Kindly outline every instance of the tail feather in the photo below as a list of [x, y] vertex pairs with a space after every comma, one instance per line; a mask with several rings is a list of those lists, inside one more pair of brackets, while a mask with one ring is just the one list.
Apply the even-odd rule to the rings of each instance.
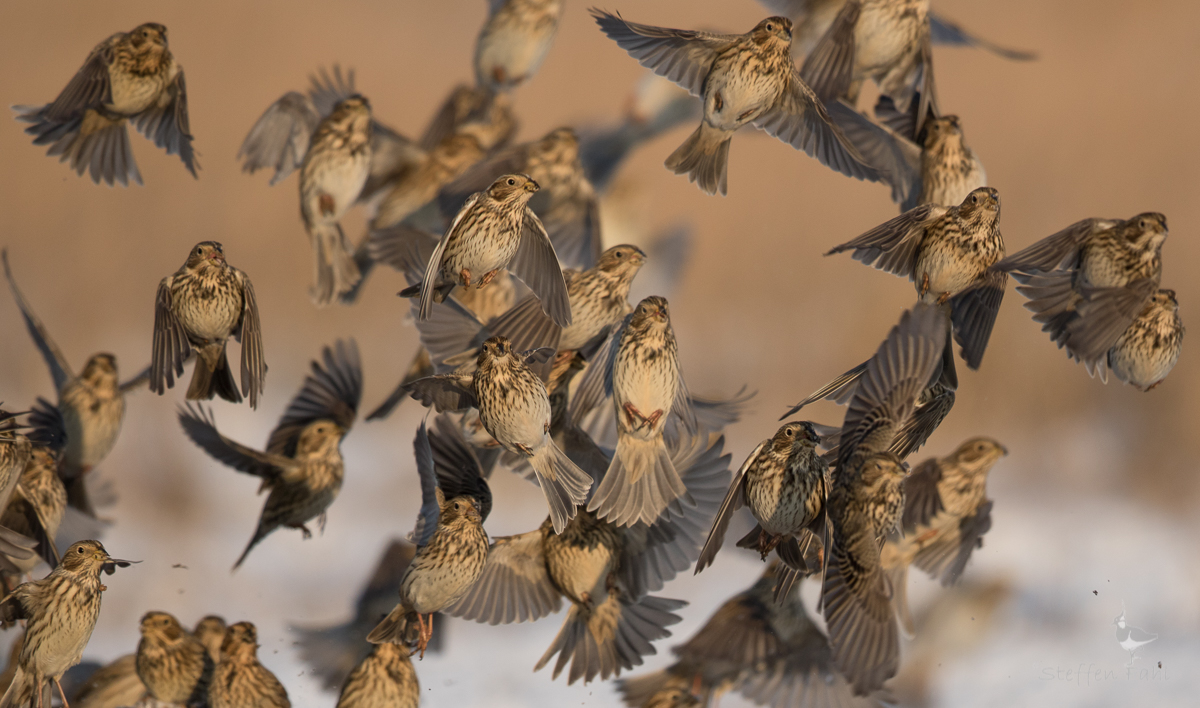
[[111, 186], [118, 182], [127, 186], [130, 180], [140, 185], [142, 181], [132, 153], [125, 119], [110, 120], [92, 110], [64, 121], [50, 119], [43, 108], [18, 107], [18, 120], [34, 124], [24, 130], [35, 137], [34, 145], [50, 145], [47, 155], [58, 156], [80, 175], [87, 171], [95, 183], [104, 182]]
[[[0, 699], [0, 708], [31, 708], [39, 704], [36, 698], [37, 689], [35, 676], [18, 667], [11, 683], [8, 688]], [[48, 681], [42, 686], [43, 698], [42, 705], [51, 706], [51, 685]]]
[[564, 453], [551, 441], [547, 439], [529, 460], [531, 466], [548, 503], [551, 519], [556, 533], [560, 533], [569, 521], [576, 513], [576, 507], [586, 502], [588, 492], [592, 483], [592, 478], [584, 472]]
[[232, 374], [223, 344], [211, 344], [201, 350], [194, 367], [192, 379], [186, 396], [187, 400], [210, 400], [216, 395], [230, 402], [239, 403], [243, 400]]
[[676, 471], [661, 437], [645, 440], [629, 435], [620, 435], [615, 453], [604, 477], [588, 505], [588, 510], [618, 526], [629, 526], [641, 521], [652, 525], [669, 506], [674, 514], [682, 513], [683, 505], [694, 506], [695, 502]]
[[1050, 333], [1052, 339], [1061, 347], [1065, 342], [1067, 335], [1066, 328], [1076, 316], [1075, 308], [1080, 299], [1073, 287], [1073, 274], [1069, 271], [1056, 271], [1051, 273], [1039, 273], [1033, 275], [1014, 273], [1014, 278], [1020, 282], [1017, 291], [1029, 299], [1025, 307], [1034, 313], [1033, 320], [1043, 324], [1043, 331]]
[[727, 163], [732, 133], [715, 128], [702, 121], [700, 125], [682, 145], [667, 158], [664, 165], [676, 174], [687, 174], [690, 182], [695, 182], [702, 190], [711, 195], [719, 193], [723, 196], [727, 194]]
[[366, 282], [369, 275], [374, 269], [375, 261], [371, 254], [369, 233], [357, 246], [352, 256], [354, 263], [357, 268], [359, 276], [355, 284], [344, 292], [340, 293], [340, 303], [350, 306], [356, 302]]
[[327, 224], [315, 224], [310, 229], [310, 236], [314, 250], [314, 285], [310, 293], [315, 304], [322, 306], [330, 304], [334, 299], [351, 290], [360, 281], [361, 273], [340, 225], [335, 222]]
[[408, 645], [416, 642], [418, 628], [413, 621], [416, 617], [416, 613], [406, 608], [402, 604], [398, 604], [367, 636], [367, 641], [373, 644], [390, 643]]
[[261, 521], [258, 525], [252, 538], [233, 566], [231, 570], [237, 570], [247, 557], [253, 548], [278, 527], [278, 524], [266, 525]]

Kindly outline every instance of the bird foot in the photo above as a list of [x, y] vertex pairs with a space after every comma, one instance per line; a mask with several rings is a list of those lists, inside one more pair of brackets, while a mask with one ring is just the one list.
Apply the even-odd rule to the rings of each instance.
[[302, 534], [302, 540], [309, 540], [312, 536], [312, 532], [304, 525], [302, 524], [297, 527], [301, 530]]
[[469, 270], [464, 267], [460, 272], [459, 276], [463, 287], [469, 288], [471, 285], [471, 274]]
[[758, 549], [763, 560], [776, 548], [782, 539], [782, 536], [769, 534], [764, 530], [760, 532], [758, 544]]
[[319, 532], [323, 535], [326, 526], [327, 518], [327, 512], [322, 512], [318, 517], [318, 522]]
[[948, 292], [941, 294], [937, 299], [937, 304], [942, 305], [946, 303], [952, 295]]
[[499, 269], [495, 269], [484, 274], [475, 288], [480, 289], [489, 284], [496, 277], [499, 272]]
[[920, 297], [923, 298], [928, 293], [929, 289], [929, 285], [930, 281], [928, 273], [922, 275], [922, 280], [919, 292]]
[[528, 457], [532, 457], [534, 455], [534, 451], [528, 446], [524, 444], [520, 443], [514, 443], [515, 447], [523, 454]]

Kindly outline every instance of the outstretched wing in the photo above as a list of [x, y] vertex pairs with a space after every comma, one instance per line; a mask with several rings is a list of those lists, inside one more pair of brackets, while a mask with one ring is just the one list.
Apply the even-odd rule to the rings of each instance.
[[192, 441], [212, 457], [223, 464], [245, 473], [271, 480], [280, 477], [285, 469], [295, 465], [292, 461], [281, 456], [258, 451], [236, 442], [220, 434], [215, 425], [215, 419], [210, 409], [189, 403], [180, 409], [178, 416], [185, 433]]
[[332, 348], [327, 346], [322, 349], [322, 362], [311, 361], [312, 372], [306, 379], [301, 389], [291, 401], [279, 423], [270, 435], [267, 446], [268, 452], [289, 457], [293, 456], [300, 433], [308, 424], [320, 419], [331, 420], [347, 432], [354, 423], [361, 399], [363, 383], [362, 367], [356, 342], [352, 340], [337, 340]]
[[0, 253], [6, 275], [15, 300], [22, 314], [27, 328], [49, 369], [57, 392], [62, 390], [65, 385], [74, 375], [71, 367], [43, 324], [33, 311], [18, 287], [11, 271], [7, 255], [7, 249], [2, 249]]
[[251, 129], [238, 151], [237, 157], [242, 159], [242, 168], [244, 172], [252, 173], [261, 168], [274, 168], [275, 172], [270, 182], [271, 186], [277, 184], [302, 165], [309, 146], [310, 139], [321, 119], [311, 99], [297, 92], [289, 92], [268, 107]]
[[173, 311], [170, 288], [171, 276], [161, 282], [157, 292], [155, 308], [155, 319], [152, 346], [152, 358], [150, 376], [150, 389], [160, 395], [173, 386], [175, 377], [182, 375], [184, 362], [192, 353], [186, 332]]
[[567, 287], [558, 258], [542, 223], [532, 211], [526, 208], [518, 248], [507, 268], [528, 287], [537, 297], [547, 315], [560, 327], [567, 327], [572, 320]]
[[687, 30], [665, 28], [629, 22], [617, 15], [593, 9], [592, 15], [604, 33], [645, 67], [683, 87], [695, 96], [701, 96], [704, 81], [719, 50], [738, 39], [739, 35], [726, 35]]

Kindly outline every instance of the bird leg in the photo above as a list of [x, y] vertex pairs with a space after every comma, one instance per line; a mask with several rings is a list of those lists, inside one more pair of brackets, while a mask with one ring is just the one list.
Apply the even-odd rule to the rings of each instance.
[[296, 527], [302, 531], [302, 539], [307, 540], [311, 538], [312, 534], [310, 530], [303, 524], [301, 524]]
[[928, 293], [930, 285], [930, 280], [927, 272], [923, 274], [922, 279], [921, 285], [919, 291], [919, 295], [922, 299]]
[[691, 692], [692, 696], [698, 699], [702, 697], [703, 683], [703, 679], [701, 673], [698, 672], [694, 674], [692, 683]]
[[[663, 411], [660, 409], [655, 411], [648, 417], [644, 415], [630, 402], [626, 402], [623, 407], [630, 425], [635, 429], [643, 427], [647, 425], [653, 427], [663, 415]], [[642, 423], [636, 423], [639, 419]]]
[[419, 658], [423, 659], [427, 646], [432, 636], [432, 612], [428, 617], [428, 627], [422, 620], [422, 615], [418, 612], [418, 620], [420, 628], [420, 634], [418, 642]]
[[322, 512], [318, 517], [318, 524], [320, 533], [323, 535], [326, 526], [327, 518], [327, 512]]
[[765, 530], [761, 530], [758, 545], [758, 549], [761, 555], [764, 560], [770, 552], [776, 548], [782, 539], [782, 536], [778, 535], [768, 534]]
[[949, 292], [945, 292], [938, 297], [936, 301], [938, 305], [943, 305], [950, 298], [951, 294]]
[[462, 283], [463, 287], [469, 288], [471, 284], [471, 274], [469, 270], [464, 267], [460, 272], [459, 276]]
[[528, 446], [524, 444], [520, 443], [514, 443], [514, 446], [523, 454], [528, 457], [534, 456], [534, 451]]
[[67, 700], [59, 679], [55, 677], [54, 681], [59, 691], [63, 704], [63, 708], [69, 708], [69, 704]]
[[482, 288], [490, 283], [496, 277], [499, 272], [499, 269], [495, 269], [484, 274], [476, 287], [478, 289]]

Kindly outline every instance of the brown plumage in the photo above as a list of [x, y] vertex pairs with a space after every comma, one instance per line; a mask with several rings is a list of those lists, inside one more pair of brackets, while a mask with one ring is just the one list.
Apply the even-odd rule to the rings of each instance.
[[221, 659], [216, 665], [208, 693], [209, 708], [291, 708], [286, 690], [273, 673], [260, 663], [257, 656], [257, 630], [251, 622], [240, 622], [228, 627], [221, 648]]
[[151, 611], [145, 614], [140, 621], [141, 638], [136, 655], [137, 673], [151, 697], [163, 702], [187, 706], [202, 706], [206, 704], [208, 685], [212, 675], [214, 663], [204, 644], [185, 630], [174, 616], [164, 612]]
[[241, 342], [241, 386], [253, 409], [256, 405], [264, 384], [266, 369], [261, 337], [261, 326], [253, 287], [247, 275], [226, 263], [223, 245], [214, 241], [204, 241], [193, 247], [184, 265], [174, 274], [161, 280], [156, 297], [150, 388], [160, 395], [173, 386], [175, 377], [182, 376], [184, 363], [194, 351], [197, 359], [187, 396], [188, 400], [209, 400], [215, 395], [239, 404], [242, 399], [233, 378], [226, 355], [228, 338], [233, 337]]
[[146, 688], [138, 675], [136, 664], [137, 658], [136, 654], [127, 654], [97, 669], [70, 699], [70, 705], [74, 708], [124, 708], [135, 704], [146, 695]]
[[128, 32], [113, 34], [94, 48], [81, 68], [53, 102], [44, 106], [17, 106], [18, 120], [33, 124], [25, 132], [35, 136], [34, 145], [50, 145], [47, 155], [58, 156], [81, 176], [86, 169], [95, 183], [141, 183], [141, 177], [131, 151], [126, 125], [127, 121], [168, 153], [179, 155], [187, 169], [195, 176], [198, 166], [192, 150], [184, 73], [168, 48], [166, 27], [157, 23], [145, 23]]
[[509, 91], [529, 80], [539, 68], [555, 38], [562, 13], [563, 0], [494, 0], [490, 3], [489, 15], [476, 41], [474, 60], [477, 85], [493, 92]]
[[[1115, 342], [1102, 362], [1121, 380], [1146, 393], [1160, 384], [1174, 367], [1180, 356], [1185, 329], [1178, 311], [1179, 305], [1173, 290], [1160, 289], [1151, 299], [1138, 317]], [[1104, 366], [1097, 366], [1101, 379], [1105, 380]]]
[[372, 650], [351, 673], [341, 691], [335, 708], [417, 708], [420, 701], [420, 685], [407, 648], [396, 644], [385, 643], [374, 646]]
[[220, 659], [220, 649], [227, 626], [225, 621], [221, 616], [209, 615], [201, 619], [193, 629], [192, 634], [206, 649], [214, 664]]
[[4, 572], [6, 590], [12, 588], [22, 575], [31, 571], [42, 559], [52, 568], [60, 561], [54, 541], [67, 506], [67, 492], [58, 474], [61, 456], [59, 450], [47, 445], [34, 444], [29, 460], [0, 518], [0, 526], [38, 541], [38, 555], [24, 560], [13, 558], [8, 559], [16, 568], [15, 572]]

